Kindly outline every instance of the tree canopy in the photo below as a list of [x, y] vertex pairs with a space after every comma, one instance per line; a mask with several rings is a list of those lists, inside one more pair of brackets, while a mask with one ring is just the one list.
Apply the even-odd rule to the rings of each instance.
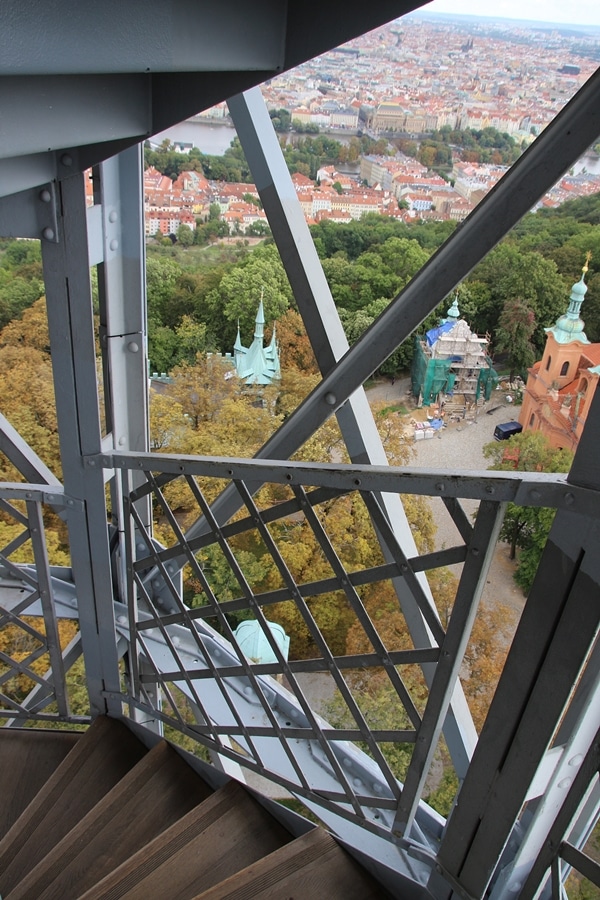
[[[535, 507], [522, 507], [509, 502], [505, 515], [500, 537], [511, 545], [511, 558], [515, 558], [519, 549], [515, 579], [526, 594], [531, 587], [555, 514], [555, 509]], [[511, 437], [507, 443], [494, 441], [484, 447], [484, 454], [492, 460], [491, 469], [508, 471], [513, 469], [532, 472], [568, 472], [574, 455], [568, 450], [554, 448], [542, 432], [525, 431]]]

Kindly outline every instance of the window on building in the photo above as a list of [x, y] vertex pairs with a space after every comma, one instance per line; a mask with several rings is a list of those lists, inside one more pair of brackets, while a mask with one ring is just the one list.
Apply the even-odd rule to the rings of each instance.
[[545, 368], [547, 372], [549, 370], [551, 363], [551, 356], [548, 356], [547, 359]]
[[569, 362], [564, 362], [561, 368], [560, 372], [560, 376], [564, 376], [567, 375], [569, 368]]
[[584, 395], [587, 391], [588, 387], [588, 383], [587, 379], [582, 379], [581, 383], [580, 384], [580, 391], [579, 389], [580, 394]]

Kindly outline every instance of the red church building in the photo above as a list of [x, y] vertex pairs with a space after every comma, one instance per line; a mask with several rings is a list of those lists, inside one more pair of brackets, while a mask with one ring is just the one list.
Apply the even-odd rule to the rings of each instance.
[[584, 332], [584, 324], [579, 312], [588, 288], [583, 280], [588, 268], [586, 262], [580, 281], [573, 286], [567, 312], [559, 318], [553, 327], [546, 329], [547, 335], [546, 345], [542, 359], [529, 370], [519, 421], [525, 430], [540, 430], [546, 435], [554, 447], [575, 450], [582, 432], [588, 410], [600, 376], [600, 343], [590, 343]]

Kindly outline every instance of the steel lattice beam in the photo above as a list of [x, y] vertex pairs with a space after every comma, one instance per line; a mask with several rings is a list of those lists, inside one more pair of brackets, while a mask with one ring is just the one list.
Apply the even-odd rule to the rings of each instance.
[[[280, 146], [259, 88], [229, 99], [228, 104], [304, 324], [322, 375], [328, 373], [348, 349], [348, 343]], [[386, 466], [387, 458], [364, 391], [361, 386], [338, 412], [338, 422], [352, 462]], [[448, 712], [446, 738], [457, 772], [464, 778], [475, 744], [476, 734], [461, 686], [456, 685], [453, 703]], [[417, 605], [408, 578], [394, 579], [394, 586], [415, 646], [434, 646], [435, 642]], [[399, 495], [385, 493], [379, 500], [403, 548], [409, 556], [416, 556], [416, 546]], [[437, 614], [427, 579], [422, 575], [417, 577], [417, 589], [422, 592], [435, 618]], [[425, 678], [431, 685], [435, 669], [429, 665], [424, 667]], [[382, 544], [383, 556], [391, 558], [386, 545]]]

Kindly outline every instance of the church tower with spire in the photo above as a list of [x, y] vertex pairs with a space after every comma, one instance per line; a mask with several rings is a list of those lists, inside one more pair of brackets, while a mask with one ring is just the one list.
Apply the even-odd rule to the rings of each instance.
[[600, 344], [591, 344], [584, 331], [584, 322], [581, 316], [581, 307], [588, 289], [585, 280], [591, 255], [588, 253], [580, 280], [573, 285], [567, 311], [559, 317], [554, 325], [546, 329], [547, 336], [545, 349], [541, 360], [530, 369], [524, 394], [519, 421], [525, 430], [542, 430], [554, 447], [574, 450], [577, 446], [590, 403], [600, 376]]
[[272, 338], [268, 345], [264, 347], [264, 328], [265, 322], [263, 302], [263, 293], [261, 290], [261, 296], [255, 321], [254, 339], [249, 348], [244, 347], [241, 342], [239, 321], [233, 356], [235, 368], [238, 376], [248, 384], [268, 385], [281, 377], [278, 346], [277, 345], [275, 323], [273, 327]]

